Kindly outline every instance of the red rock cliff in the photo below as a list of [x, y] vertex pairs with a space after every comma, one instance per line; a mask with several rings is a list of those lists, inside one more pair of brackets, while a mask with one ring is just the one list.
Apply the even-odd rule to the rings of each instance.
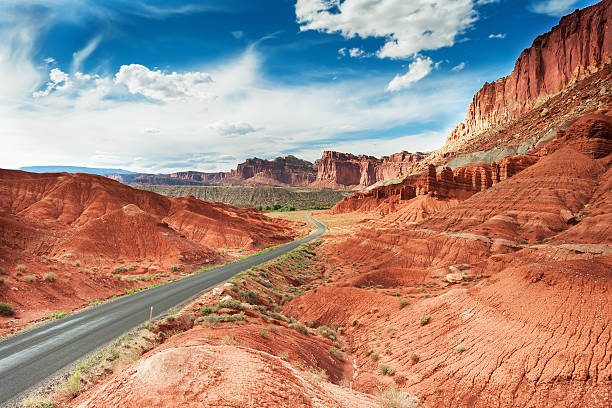
[[511, 74], [492, 83], [487, 83], [475, 94], [472, 104], [468, 107], [466, 117], [453, 131], [447, 141], [451, 142], [469, 137], [477, 133], [513, 120], [562, 90], [575, 81], [583, 78], [596, 71], [612, 59], [612, 0], [604, 0], [596, 5], [580, 10], [562, 18], [557, 26], [553, 27], [551, 31], [536, 38], [530, 48], [524, 50], [519, 57]]
[[363, 155], [357, 156], [351, 154], [332, 151], [325, 151], [318, 163], [318, 168], [315, 186], [336, 188], [341, 187], [367, 187], [379, 181], [386, 180], [400, 176], [406, 173], [414, 164], [423, 159], [426, 155], [422, 153], [414, 153], [402, 152], [388, 156], [384, 156], [379, 159], [375, 157]]

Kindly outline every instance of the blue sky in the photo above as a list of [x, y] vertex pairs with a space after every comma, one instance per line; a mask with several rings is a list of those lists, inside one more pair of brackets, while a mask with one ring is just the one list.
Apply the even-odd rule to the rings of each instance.
[[558, 22], [560, 16], [596, 1], [554, 0], [413, 0], [279, 0], [169, 1], [5, 0], [0, 5], [0, 84], [4, 90], [0, 97], [0, 136], [5, 147], [0, 154], [0, 167], [59, 164], [122, 168], [155, 173], [189, 169], [205, 171], [228, 170], [249, 156], [270, 158], [291, 153], [313, 161], [328, 149], [379, 156], [400, 151], [428, 151], [441, 147], [450, 131], [463, 117], [474, 92], [485, 82], [509, 74], [519, 53]]

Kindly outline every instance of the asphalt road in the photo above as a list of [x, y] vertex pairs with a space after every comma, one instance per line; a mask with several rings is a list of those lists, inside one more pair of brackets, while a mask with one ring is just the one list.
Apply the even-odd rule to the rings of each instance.
[[309, 217], [317, 227], [317, 231], [307, 237], [287, 244], [262, 254], [244, 260], [214, 268], [204, 273], [198, 274], [109, 302], [48, 323], [29, 331], [12, 336], [0, 343], [0, 406], [9, 403], [22, 393], [83, 357], [105, 345], [148, 320], [151, 305], [155, 316], [161, 315], [168, 310], [225, 281], [240, 272], [278, 257], [291, 251], [304, 243], [314, 240], [325, 232], [325, 226], [317, 221]]

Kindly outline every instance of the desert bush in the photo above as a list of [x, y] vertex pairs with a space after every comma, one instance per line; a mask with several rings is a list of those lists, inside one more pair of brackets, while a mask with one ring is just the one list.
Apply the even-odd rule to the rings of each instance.
[[462, 353], [466, 349], [463, 345], [459, 345], [455, 347], [454, 350], [457, 353]]
[[46, 281], [52, 282], [55, 281], [57, 279], [57, 275], [55, 273], [51, 272], [47, 273], [46, 273], [43, 278]]
[[255, 305], [258, 303], [258, 293], [254, 291], [248, 290], [238, 290], [238, 295], [243, 302]]
[[0, 284], [2, 285], [6, 284], [7, 280], [7, 279], [3, 277], [1, 278], [0, 279]]
[[430, 322], [431, 316], [432, 315], [425, 315], [420, 318], [420, 325], [422, 326], [426, 325]]
[[267, 333], [268, 333], [266, 329], [261, 329], [260, 328], [259, 333], [262, 337], [266, 337]]
[[372, 353], [374, 354], [370, 354], [372, 355], [370, 356], [373, 361], [377, 361], [379, 358], [379, 354], [377, 353]]
[[16, 266], [17, 272], [17, 273], [22, 274], [26, 272], [27, 271], [27, 267], [25, 265], [21, 264], [20, 264]]
[[342, 351], [332, 347], [332, 348], [329, 349], [329, 352], [336, 358], [341, 361], [344, 361], [344, 355]]
[[410, 303], [406, 300], [401, 300], [399, 303], [399, 309], [402, 309], [408, 305]]
[[34, 275], [29, 275], [24, 277], [24, 281], [29, 282], [31, 282], [36, 281], [37, 277]]
[[41, 394], [35, 394], [27, 397], [20, 402], [20, 406], [28, 408], [54, 408], [50, 398]]
[[417, 364], [420, 359], [420, 357], [415, 353], [411, 353], [410, 358], [413, 364]]
[[137, 266], [135, 265], [131, 265], [127, 267], [128, 271], [133, 271], [137, 269]]
[[0, 315], [5, 316], [12, 316], [16, 313], [15, 312], [13, 309], [11, 304], [3, 302], [0, 302]]
[[79, 371], [75, 371], [59, 388], [59, 392], [66, 397], [71, 399], [77, 396], [81, 390], [82, 385], [81, 382], [81, 375]]
[[382, 374], [391, 376], [395, 373], [394, 369], [387, 365], [381, 363], [380, 365], [379, 363], [379, 368]]
[[127, 272], [127, 268], [123, 267], [116, 267], [114, 270], [115, 272], [120, 273]]
[[172, 273], [180, 271], [184, 269], [184, 266], [181, 264], [178, 265], [170, 267], [170, 272], [172, 272]]
[[73, 266], [80, 267], [81, 265], [81, 261], [79, 260], [75, 260], [72, 264]]
[[277, 333], [279, 329], [278, 326], [273, 325], [269, 325], [268, 327], [268, 331], [272, 332], [273, 333]]
[[8, 274], [3, 267], [0, 267], [0, 275], [6, 275]]
[[208, 315], [212, 313], [213, 313], [213, 308], [210, 306], [203, 306], [201, 309], [201, 313], [204, 315]]
[[219, 302], [217, 306], [217, 310], [224, 308], [236, 310], [244, 310], [244, 305], [238, 300], [233, 299], [229, 299], [224, 301]]
[[303, 334], [308, 335], [309, 333], [308, 329], [304, 324], [298, 323], [292, 323], [288, 325], [289, 328], [297, 331]]
[[215, 326], [222, 323], [233, 322], [241, 322], [246, 320], [246, 314], [242, 313], [232, 315], [226, 314], [217, 315], [219, 314], [212, 314], [199, 318], [198, 321], [206, 325]]
[[333, 330], [332, 330], [326, 326], [320, 326], [317, 330], [317, 332], [327, 337], [332, 340], [336, 340], [336, 336]]
[[406, 392], [399, 391], [396, 385], [393, 386], [377, 395], [378, 399], [378, 408], [415, 408], [419, 407], [419, 402], [418, 398]]

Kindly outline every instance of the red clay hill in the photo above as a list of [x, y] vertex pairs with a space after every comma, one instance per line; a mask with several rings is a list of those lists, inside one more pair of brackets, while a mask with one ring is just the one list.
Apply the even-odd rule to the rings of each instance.
[[242, 209], [218, 203], [201, 201], [192, 197], [172, 198], [132, 188], [102, 176], [60, 173], [37, 174], [0, 169], [0, 265], [2, 269], [0, 298], [27, 312], [39, 312], [47, 308], [66, 310], [65, 300], [71, 307], [86, 299], [94, 300], [110, 296], [126, 287], [138, 286], [150, 280], [157, 281], [181, 273], [190, 272], [202, 266], [212, 265], [291, 240], [296, 235], [289, 222], [272, 219], [253, 209]]

